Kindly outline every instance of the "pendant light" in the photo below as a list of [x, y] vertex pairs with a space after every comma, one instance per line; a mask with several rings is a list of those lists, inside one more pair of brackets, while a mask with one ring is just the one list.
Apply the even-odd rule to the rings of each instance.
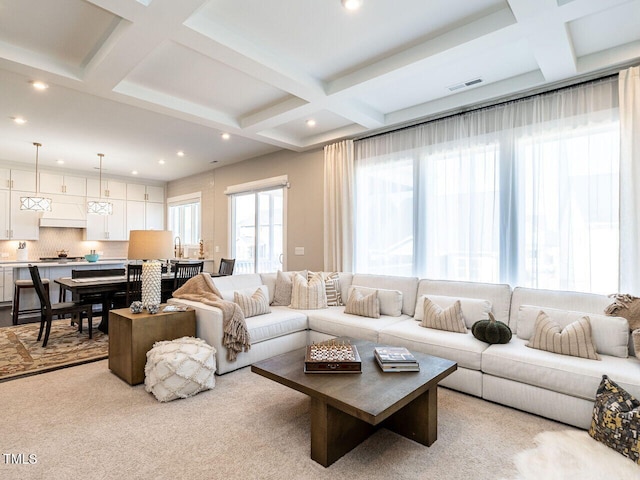
[[42, 145], [34, 141], [33, 144], [36, 148], [36, 157], [35, 180], [35, 193], [31, 196], [20, 197], [20, 210], [35, 211], [51, 211], [51, 198], [48, 198], [39, 196], [39, 178], [38, 169], [39, 149]]
[[113, 204], [107, 201], [102, 201], [101, 197], [102, 189], [102, 162], [104, 154], [98, 152], [98, 156], [100, 160], [99, 167], [99, 190], [100, 192], [98, 201], [87, 201], [87, 213], [91, 214], [104, 215], [111, 215], [113, 212]]

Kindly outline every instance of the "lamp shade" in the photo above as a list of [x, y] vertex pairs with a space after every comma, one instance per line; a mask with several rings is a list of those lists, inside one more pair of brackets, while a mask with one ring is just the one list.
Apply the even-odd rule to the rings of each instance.
[[167, 230], [130, 230], [128, 250], [128, 259], [133, 260], [145, 260], [168, 259], [173, 257], [172, 232]]

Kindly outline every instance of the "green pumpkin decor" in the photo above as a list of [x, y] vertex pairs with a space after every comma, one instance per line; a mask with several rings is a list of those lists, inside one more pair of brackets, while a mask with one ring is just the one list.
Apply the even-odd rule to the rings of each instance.
[[472, 333], [477, 339], [490, 344], [506, 344], [512, 339], [512, 333], [509, 327], [505, 323], [496, 320], [493, 314], [489, 312], [489, 320], [481, 320], [474, 323], [472, 327]]

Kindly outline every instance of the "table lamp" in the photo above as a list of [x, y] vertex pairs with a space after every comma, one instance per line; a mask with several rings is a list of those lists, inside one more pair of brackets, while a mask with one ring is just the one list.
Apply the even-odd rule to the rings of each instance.
[[143, 260], [141, 282], [141, 299], [144, 307], [146, 308], [151, 305], [159, 305], [161, 301], [162, 264], [157, 259], [169, 259], [173, 256], [172, 232], [163, 230], [131, 230], [129, 238], [128, 255], [128, 260]]

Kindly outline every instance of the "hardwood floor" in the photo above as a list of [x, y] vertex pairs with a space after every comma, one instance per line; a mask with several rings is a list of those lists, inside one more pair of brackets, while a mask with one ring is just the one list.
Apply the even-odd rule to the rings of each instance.
[[[8, 306], [0, 306], [0, 327], [10, 326], [12, 325], [11, 306], [7, 305]], [[19, 323], [20, 324], [30, 323], [35, 322], [39, 322], [40, 318], [38, 314], [35, 316], [24, 316], [20, 318]]]

